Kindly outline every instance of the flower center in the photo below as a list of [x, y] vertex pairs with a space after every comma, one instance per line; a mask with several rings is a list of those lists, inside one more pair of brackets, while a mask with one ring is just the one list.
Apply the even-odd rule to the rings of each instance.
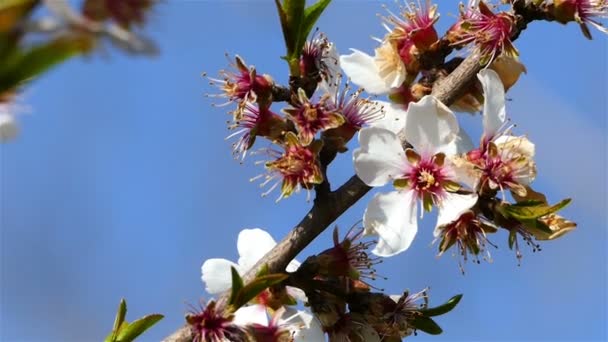
[[313, 121], [317, 120], [318, 116], [319, 116], [318, 109], [314, 107], [307, 105], [306, 105], [303, 111], [303, 115], [306, 119], [308, 121]]
[[432, 171], [422, 169], [419, 173], [417, 183], [417, 188], [423, 191], [427, 191], [428, 190], [432, 187], [436, 185], [436, 179]]

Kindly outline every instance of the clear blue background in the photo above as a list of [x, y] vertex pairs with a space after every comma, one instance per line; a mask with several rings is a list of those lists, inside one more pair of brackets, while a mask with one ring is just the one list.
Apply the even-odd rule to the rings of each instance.
[[[212, 108], [203, 93], [215, 92], [200, 75], [204, 71], [213, 74], [227, 64], [224, 53], [238, 54], [282, 83], [286, 78], [286, 65], [279, 58], [284, 48], [273, 1], [175, 1], [157, 6], [147, 31], [163, 49], [159, 58], [129, 58], [117, 52], [73, 60], [35, 81], [21, 98], [31, 109], [19, 117], [23, 132], [16, 141], [0, 146], [1, 294], [0, 340], [5, 341], [100, 341], [110, 329], [120, 297], [128, 298], [130, 319], [156, 311], [167, 316], [141, 340], [156, 342], [182, 324], [187, 305], [208, 297], [199, 278], [202, 261], [215, 256], [236, 260], [236, 236], [243, 227], [265, 227], [279, 240], [309, 209], [304, 193], [276, 204], [272, 198], [260, 198], [260, 189], [248, 179], [264, 171], [249, 160], [242, 166], [231, 158], [225, 122], [229, 118], [223, 109]], [[544, 243], [540, 254], [523, 247], [525, 255], [521, 267], [506, 246], [506, 233], [491, 238], [499, 244], [494, 263], [468, 264], [463, 277], [450, 253], [437, 260], [435, 246], [430, 247], [434, 216], [427, 216], [411, 249], [378, 267], [390, 280], [377, 284], [391, 294], [431, 286], [431, 301], [438, 304], [456, 293], [464, 293], [464, 299], [455, 311], [438, 319], [445, 332], [439, 338], [421, 334], [413, 340], [606, 340], [607, 129], [607, 38], [594, 29], [595, 41], [586, 41], [576, 25], [534, 23], [516, 43], [529, 71], [509, 94], [508, 116], [536, 143], [539, 174], [534, 187], [546, 192], [551, 200], [575, 198], [564, 214], [580, 223], [577, 230], [561, 239]], [[375, 44], [369, 37], [384, 34], [375, 13], [384, 12], [377, 1], [335, 1], [318, 24], [345, 54], [351, 46], [371, 52]], [[335, 186], [353, 174], [350, 153], [340, 157], [329, 172]], [[370, 194], [336, 222], [344, 229], [360, 219]], [[458, 9], [454, 1], [440, 1], [441, 32], [451, 23]], [[481, 120], [462, 114], [463, 124], [475, 138], [479, 134]], [[331, 241], [327, 232], [299, 257], [325, 249]]]

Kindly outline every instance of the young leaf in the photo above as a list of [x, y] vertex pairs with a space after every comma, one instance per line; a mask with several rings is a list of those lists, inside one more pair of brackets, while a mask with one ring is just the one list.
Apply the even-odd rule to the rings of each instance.
[[0, 71], [0, 93], [14, 88], [23, 82], [46, 71], [52, 67], [68, 59], [73, 56], [83, 52], [90, 48], [91, 42], [84, 39], [64, 38], [60, 38], [50, 42], [33, 47], [28, 51], [13, 57], [11, 65], [8, 69], [4, 68]]
[[302, 49], [308, 36], [317, 21], [327, 6], [330, 4], [331, 0], [319, 0], [319, 1], [310, 6], [305, 10], [304, 14], [304, 18], [297, 46], [298, 54]]
[[537, 204], [536, 201], [529, 201], [523, 202], [513, 205], [507, 205], [509, 204], [503, 206], [504, 211], [507, 215], [520, 221], [525, 220], [533, 220], [556, 212], [562, 209], [570, 203], [572, 199], [565, 199], [552, 206], [545, 204]]
[[517, 236], [517, 234], [515, 230], [511, 230], [513, 231], [510, 231], [508, 239], [508, 243], [509, 249], [511, 249], [512, 250], [516, 240]]
[[304, 13], [306, 2], [305, 0], [284, 0], [283, 5], [287, 18], [288, 24], [289, 36], [290, 40], [289, 42], [291, 46], [288, 46], [288, 57], [299, 57], [300, 50], [298, 50], [298, 43], [301, 32], [302, 26], [302, 22], [304, 18]]
[[120, 302], [114, 323], [111, 337], [111, 341], [114, 341], [125, 319], [127, 311], [127, 305], [125, 299], [123, 298]]
[[288, 274], [271, 274], [256, 278], [253, 281], [241, 288], [234, 300], [229, 303], [233, 306], [235, 310], [247, 303], [254, 298], [264, 290], [271, 286], [276, 285], [288, 278]]
[[462, 297], [462, 293], [457, 295], [451, 298], [445, 303], [437, 307], [420, 310], [420, 311], [424, 316], [431, 317], [445, 314], [454, 309], [457, 304], [458, 304]]
[[143, 317], [129, 324], [125, 327], [121, 328], [116, 340], [118, 342], [130, 342], [134, 340], [143, 333], [163, 318], [165, 316], [158, 314], [152, 314]]
[[228, 304], [232, 305], [237, 298], [240, 292], [244, 285], [243, 281], [238, 272], [234, 267], [231, 267], [232, 284], [230, 297], [229, 298]]
[[411, 322], [414, 327], [418, 330], [425, 332], [432, 335], [438, 335], [443, 332], [440, 326], [434, 321], [430, 318], [425, 316], [419, 315], [415, 315]]

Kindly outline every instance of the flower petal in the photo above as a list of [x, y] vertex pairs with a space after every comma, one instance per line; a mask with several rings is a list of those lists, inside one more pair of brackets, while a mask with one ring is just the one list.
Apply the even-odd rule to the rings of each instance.
[[457, 156], [451, 156], [449, 159], [451, 170], [454, 176], [454, 180], [460, 183], [463, 183], [468, 186], [470, 190], [476, 190], [481, 177], [481, 172], [477, 166], [469, 161], [465, 157]]
[[17, 123], [13, 115], [9, 113], [2, 112], [2, 108], [0, 108], [0, 141], [6, 141], [14, 139], [19, 133], [19, 128]]
[[364, 214], [363, 221], [366, 235], [377, 235], [379, 240], [372, 253], [379, 256], [384, 257], [392, 256], [404, 251], [410, 246], [417, 232], [417, 218], [416, 216], [417, 204], [414, 191], [395, 191], [384, 194], [377, 194], [370, 202]]
[[365, 183], [370, 186], [380, 186], [384, 185], [393, 179], [402, 175], [405, 171], [408, 164], [401, 143], [395, 133], [382, 128], [370, 127], [361, 129], [359, 136], [360, 147], [355, 150], [353, 154], [354, 164], [356, 173], [361, 179]]
[[256, 305], [244, 306], [238, 309], [234, 314], [233, 323], [239, 326], [244, 326], [252, 324], [259, 324], [263, 326], [268, 326], [269, 321], [265, 306], [258, 304], [254, 304]]
[[268, 252], [277, 244], [269, 233], [259, 228], [252, 229], [244, 229], [238, 234], [237, 247], [240, 257], [237, 263], [245, 270], [249, 270]]
[[407, 141], [420, 153], [432, 153], [441, 152], [444, 148], [456, 138], [459, 132], [459, 128], [457, 120], [453, 112], [436, 98], [430, 95], [426, 95], [416, 103], [410, 103], [405, 120], [405, 132]]
[[386, 129], [396, 134], [398, 134], [404, 129], [405, 125], [405, 118], [407, 112], [403, 109], [401, 105], [396, 104], [383, 101], [376, 101], [376, 103], [384, 109], [384, 117], [369, 124], [372, 127], [377, 127]]
[[456, 221], [462, 214], [472, 208], [477, 203], [478, 197], [476, 194], [456, 194], [447, 192], [445, 196], [442, 200], [438, 210], [438, 215], [436, 227], [434, 232], [434, 236], [438, 236], [440, 232], [438, 228]]
[[475, 147], [473, 144], [472, 140], [468, 134], [463, 129], [459, 129], [458, 134], [453, 141], [449, 143], [439, 151], [449, 155], [464, 154], [474, 149]]
[[304, 291], [298, 288], [287, 286], [286, 289], [288, 295], [301, 302], [304, 303], [308, 302], [308, 299]]
[[529, 158], [533, 158], [535, 154], [535, 145], [525, 136], [518, 136], [502, 135], [495, 139], [494, 142], [501, 154], [508, 154], [503, 156], [505, 159], [516, 154]]
[[226, 259], [214, 258], [205, 261], [201, 268], [202, 275], [201, 279], [205, 283], [207, 292], [211, 294], [218, 294], [227, 290], [232, 287], [231, 274], [231, 267], [233, 267], [241, 274], [243, 274], [243, 269], [238, 265]]
[[340, 64], [346, 75], [350, 78], [352, 82], [363, 88], [370, 94], [384, 94], [388, 93], [390, 89], [382, 78], [380, 77], [379, 70], [375, 62], [373, 57], [355, 49], [350, 50], [354, 52], [349, 55], [344, 55], [340, 56]]
[[487, 139], [492, 139], [503, 126], [506, 120], [505, 97], [504, 87], [500, 78], [496, 72], [490, 69], [484, 69], [478, 73], [478, 78], [482, 84], [484, 96], [484, 108], [483, 119], [484, 137]]
[[285, 311], [278, 323], [281, 326], [289, 327], [292, 333], [293, 341], [296, 342], [312, 342], [325, 341], [325, 335], [322, 329], [322, 327], [318, 319], [310, 313], [306, 311], [293, 309], [289, 307], [285, 307]]

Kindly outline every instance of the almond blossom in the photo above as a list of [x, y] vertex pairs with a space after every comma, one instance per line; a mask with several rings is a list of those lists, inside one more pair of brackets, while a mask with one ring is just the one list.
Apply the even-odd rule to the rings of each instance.
[[286, 307], [282, 307], [274, 312], [272, 317], [269, 317], [266, 307], [259, 305], [252, 305], [250, 306], [242, 307], [235, 312], [234, 323], [246, 329], [255, 341], [274, 342], [316, 342], [325, 341], [325, 336], [320, 323], [310, 312]]
[[[201, 269], [202, 273], [202, 280], [206, 286], [206, 291], [211, 294], [219, 294], [231, 288], [232, 284], [231, 275], [231, 267], [234, 267], [240, 275], [244, 275], [248, 271], [268, 252], [277, 244], [269, 233], [258, 228], [252, 229], [244, 229], [239, 233], [237, 241], [237, 248], [239, 255], [238, 264], [222, 258], [214, 258], [206, 260], [203, 264]], [[288, 287], [288, 294], [297, 299], [305, 301], [306, 297], [302, 291], [296, 288]], [[286, 272], [294, 272], [299, 268], [300, 264], [297, 260], [292, 260], [286, 268]], [[257, 298], [259, 300], [265, 298]]]
[[458, 174], [460, 179], [472, 187], [481, 191], [488, 190], [503, 190], [508, 189], [525, 197], [526, 188], [534, 179], [536, 175], [536, 166], [533, 159], [535, 152], [535, 145], [524, 136], [513, 136], [508, 134], [505, 104], [505, 93], [503, 85], [497, 73], [489, 69], [481, 71], [478, 76], [483, 88], [484, 95], [483, 130], [480, 147], [471, 151], [464, 156], [454, 156], [451, 161], [456, 165], [455, 170]]
[[457, 218], [463, 211], [471, 207], [478, 200], [475, 194], [458, 194], [453, 192], [460, 188], [450, 162], [445, 155], [459, 149], [459, 128], [455, 115], [444, 105], [432, 96], [425, 96], [417, 103], [411, 104], [406, 114], [404, 131], [408, 141], [413, 148], [403, 149], [401, 142], [395, 133], [379, 127], [364, 128], [359, 135], [360, 148], [354, 150], [354, 160], [356, 173], [363, 182], [372, 187], [382, 186], [393, 180], [396, 190], [388, 193], [378, 193], [368, 205], [363, 218], [366, 234], [379, 236], [378, 243], [372, 252], [379, 256], [392, 256], [404, 251], [409, 247], [417, 232], [418, 201], [422, 203], [421, 210], [430, 211], [433, 205], [439, 208], [440, 215]]
[[404, 8], [400, 8], [400, 14], [395, 14], [388, 10], [389, 15], [382, 18], [384, 27], [388, 32], [384, 39], [377, 39], [381, 44], [376, 50], [373, 57], [359, 50], [351, 49], [352, 54], [340, 56], [340, 62], [343, 70], [354, 83], [365, 88], [368, 93], [375, 94], [386, 94], [399, 87], [405, 82], [409, 74], [414, 75], [418, 72], [418, 67], [417, 55], [428, 48], [439, 39], [433, 26], [437, 19], [436, 6], [431, 6], [429, 1], [427, 0], [424, 6], [411, 4], [406, 2]]

